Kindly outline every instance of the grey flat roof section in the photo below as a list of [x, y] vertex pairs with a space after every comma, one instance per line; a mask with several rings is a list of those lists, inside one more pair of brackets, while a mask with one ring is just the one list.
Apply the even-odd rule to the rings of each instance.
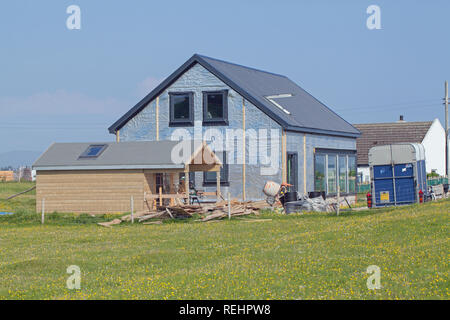
[[[353, 137], [357, 137], [361, 134], [357, 129], [288, 78], [284, 76], [247, 67], [196, 54], [194, 55], [130, 110], [109, 128], [110, 133], [114, 133], [118, 130], [175, 81], [186, 71], [196, 63], [200, 64], [241, 95], [260, 109], [286, 129], [294, 131]], [[286, 113], [267, 99], [266, 97], [281, 94], [292, 94], [292, 97], [276, 99], [279, 104], [291, 113]]]
[[[172, 150], [180, 141], [166, 141], [149, 141], [117, 142], [66, 143], [55, 143], [50, 146], [33, 165], [33, 168], [37, 170], [83, 170], [106, 169], [157, 169], [184, 168], [184, 164], [188, 161], [200, 142], [186, 141], [181, 142], [190, 144], [191, 154], [182, 155], [182, 163], [174, 163], [171, 158]], [[80, 155], [91, 145], [97, 145], [99, 144], [107, 144], [106, 149], [96, 158], [80, 158]]]

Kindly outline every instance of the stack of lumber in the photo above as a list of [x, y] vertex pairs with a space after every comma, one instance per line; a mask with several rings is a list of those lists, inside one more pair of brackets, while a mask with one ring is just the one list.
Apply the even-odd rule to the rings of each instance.
[[[241, 202], [235, 199], [234, 199], [230, 201], [230, 208], [228, 208], [228, 202], [224, 201], [199, 205], [189, 205], [181, 204], [174, 206], [157, 206], [155, 211], [148, 211], [138, 212], [133, 215], [134, 220], [146, 224], [160, 224], [162, 220], [169, 219], [186, 219], [191, 218], [195, 215], [200, 216], [197, 221], [206, 222], [226, 218], [230, 214], [231, 217], [243, 216], [252, 214], [257, 215], [259, 214], [259, 210], [268, 206], [265, 201], [253, 201]], [[126, 221], [131, 221], [131, 215], [127, 215], [109, 222], [98, 223], [99, 225], [107, 227]]]

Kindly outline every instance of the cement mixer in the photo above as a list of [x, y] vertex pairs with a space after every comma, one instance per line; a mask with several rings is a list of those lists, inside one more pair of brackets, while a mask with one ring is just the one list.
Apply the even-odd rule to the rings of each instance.
[[[288, 187], [292, 187], [293, 185], [286, 183], [279, 184], [273, 181], [267, 181], [263, 189], [263, 192], [266, 196], [266, 201], [271, 207], [277, 201], [275, 200], [280, 200], [281, 203], [284, 204], [284, 198], [287, 194], [291, 194], [288, 191]], [[294, 194], [293, 191], [292, 194]]]

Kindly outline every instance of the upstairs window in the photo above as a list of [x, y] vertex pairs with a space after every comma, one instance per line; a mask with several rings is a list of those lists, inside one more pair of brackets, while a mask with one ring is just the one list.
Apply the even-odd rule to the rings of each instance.
[[203, 125], [228, 125], [228, 104], [227, 106], [228, 98], [228, 90], [224, 90], [220, 91], [203, 92]]
[[97, 144], [95, 145], [89, 145], [89, 147], [78, 157], [81, 158], [85, 158], [89, 159], [96, 158], [106, 149], [107, 145], [105, 144]]
[[173, 92], [169, 93], [170, 107], [170, 121], [169, 126], [193, 126], [194, 120], [194, 114], [193, 110], [194, 106], [193, 99], [193, 92]]

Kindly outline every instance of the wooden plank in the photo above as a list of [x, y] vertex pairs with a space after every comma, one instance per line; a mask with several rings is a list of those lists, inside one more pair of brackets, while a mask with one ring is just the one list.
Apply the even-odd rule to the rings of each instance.
[[156, 97], [156, 111], [155, 109], [156, 125], [155, 127], [156, 131], [156, 140], [159, 141], [159, 97], [160, 96]]
[[220, 201], [219, 196], [221, 191], [220, 190], [221, 185], [220, 183], [221, 179], [220, 172], [219, 170], [216, 174], [216, 183], [217, 197], [216, 201], [218, 202]]
[[207, 172], [214, 171], [212, 172], [220, 171], [220, 169], [221, 165], [217, 164], [210, 164], [212, 165], [204, 164], [193, 164], [189, 165], [189, 171], [209, 171]]
[[286, 159], [286, 131], [284, 130], [282, 130], [282, 151], [281, 149], [282, 155], [282, 182], [285, 183], [287, 182], [287, 178]]
[[190, 201], [189, 194], [190, 190], [189, 183], [189, 166], [186, 166], [185, 173], [184, 184], [185, 182], [185, 191], [184, 189], [186, 196], [187, 194], [187, 202], [189, 205]]
[[307, 193], [307, 189], [306, 168], [306, 134], [304, 134], [303, 137], [303, 190], [305, 195]]
[[242, 185], [243, 191], [242, 198], [244, 202], [246, 199], [246, 127], [245, 120], [246, 122], [245, 115], [245, 99], [243, 99], [242, 102], [242, 114], [243, 134], [243, 164], [242, 171], [243, 169], [242, 180]]
[[155, 194], [151, 195], [146, 195], [146, 199], [151, 200], [155, 199], [159, 199], [161, 196], [161, 199], [179, 199], [186, 198], [188, 197], [184, 194]]

